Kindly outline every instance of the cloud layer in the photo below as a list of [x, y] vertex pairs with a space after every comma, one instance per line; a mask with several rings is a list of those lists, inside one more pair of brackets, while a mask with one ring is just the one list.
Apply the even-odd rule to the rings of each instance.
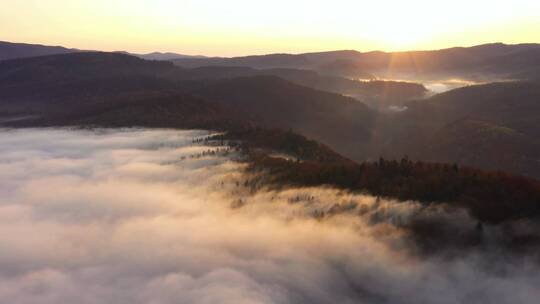
[[[34, 130], [0, 130], [0, 302], [6, 303], [297, 303], [534, 303], [539, 296], [540, 273], [537, 266], [524, 260], [497, 260], [497, 265], [484, 266], [491, 261], [479, 253], [471, 253], [455, 259], [429, 258], [417, 256], [402, 226], [420, 213], [432, 212], [413, 202], [398, 203], [326, 188], [315, 188], [252, 192], [244, 183], [243, 164], [236, 162], [231, 155], [201, 155], [205, 151], [218, 148], [192, 144], [192, 138], [207, 135], [204, 131], [142, 130], [99, 130], [89, 131], [58, 129]], [[452, 213], [452, 221], [470, 222], [466, 213]]]

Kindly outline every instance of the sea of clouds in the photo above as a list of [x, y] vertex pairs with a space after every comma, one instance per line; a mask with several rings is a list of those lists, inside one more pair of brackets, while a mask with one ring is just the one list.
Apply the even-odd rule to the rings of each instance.
[[[487, 267], [483, 254], [471, 253], [452, 259], [416, 255], [402, 225], [423, 208], [419, 203], [386, 201], [365, 195], [348, 193], [325, 187], [271, 191], [254, 191], [243, 183], [247, 178], [244, 164], [237, 161], [235, 153], [202, 153], [219, 147], [191, 143], [192, 139], [207, 135], [206, 131], [148, 130], [140, 129], [104, 130], [33, 129], [13, 130], [0, 130], [0, 303], [78, 303], [85, 304], [119, 303], [375, 303], [536, 303], [540, 297], [540, 273], [536, 264], [522, 261], [504, 260]], [[466, 213], [458, 213], [456, 221], [470, 221]]]

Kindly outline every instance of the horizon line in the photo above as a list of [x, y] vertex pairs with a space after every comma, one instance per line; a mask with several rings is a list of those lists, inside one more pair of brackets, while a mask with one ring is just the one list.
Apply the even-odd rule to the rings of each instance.
[[229, 56], [217, 56], [198, 54], [190, 54], [181, 52], [165, 50], [155, 50], [147, 52], [138, 52], [125, 50], [113, 50], [85, 49], [67, 46], [60, 44], [49, 44], [26, 42], [19, 42], [0, 40], [0, 42], [15, 44], [23, 44], [50, 47], [59, 47], [71, 50], [75, 50], [85, 52], [103, 52], [118, 53], [123, 52], [135, 55], [147, 55], [155, 53], [168, 54], [166, 53], [194, 57], [219, 58], [227, 58], [248, 57], [257, 56], [280, 55], [299, 55], [323, 53], [338, 52], [345, 52], [372, 53], [378, 52], [387, 53], [427, 52], [459, 48], [469, 48], [490, 45], [504, 45], [511, 46], [531, 44], [535, 44], [540, 46], [540, 42], [531, 42], [507, 43], [500, 41], [468, 45], [460, 45], [442, 48], [424, 49], [411, 49], [395, 51], [391, 51], [379, 49], [375, 49], [366, 51], [361, 51], [357, 49], [339, 49], [317, 50], [302, 52], [273, 52], [257, 54], [249, 54]]

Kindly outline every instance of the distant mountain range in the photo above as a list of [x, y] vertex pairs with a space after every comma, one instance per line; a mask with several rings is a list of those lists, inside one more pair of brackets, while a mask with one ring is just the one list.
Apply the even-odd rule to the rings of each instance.
[[[424, 99], [425, 87], [414, 83], [373, 81], [359, 82], [347, 78], [299, 68], [268, 68], [274, 64], [285, 61], [292, 65], [299, 62], [347, 60], [368, 54], [383, 59], [388, 53], [362, 53], [346, 51], [292, 55], [255, 56], [245, 59], [219, 59], [253, 64], [262, 60], [268, 64], [253, 66], [205, 66], [190, 68], [178, 66], [178, 61], [150, 61], [121, 53], [87, 52], [65, 49], [63, 54], [0, 61], [0, 121], [19, 119], [18, 124], [45, 125], [92, 123], [99, 125], [139, 125], [148, 126], [217, 128], [227, 125], [247, 124], [270, 128], [290, 129], [328, 145], [341, 154], [356, 161], [374, 160], [381, 156], [396, 160], [406, 155], [413, 159], [459, 164], [493, 170], [502, 170], [540, 178], [539, 122], [540, 118], [540, 81], [535, 71], [540, 70], [540, 61], [529, 62], [538, 52], [537, 44], [509, 45], [494, 44], [468, 48], [458, 48], [409, 54], [415, 58], [423, 58], [425, 71], [448, 69], [452, 67], [494, 73], [520, 71], [526, 81], [500, 82], [457, 89]], [[377, 104], [401, 104], [403, 112], [377, 111]], [[404, 70], [409, 69], [406, 59], [401, 59], [399, 66]], [[190, 58], [189, 62], [215, 60], [210, 58]], [[443, 62], [435, 63], [433, 58], [446, 58]], [[490, 62], [500, 62], [496, 69]]]
[[495, 43], [469, 47], [460, 47], [428, 51], [385, 52], [377, 51], [370, 52], [346, 51], [336, 51], [319, 53], [291, 54], [279, 54], [226, 58], [185, 58], [172, 60], [177, 64], [184, 67], [196, 67], [212, 65], [217, 66], [246, 66], [258, 68], [296, 68], [311, 69], [326, 74], [358, 78], [375, 78], [443, 79], [455, 77], [481, 81], [496, 79], [509, 79], [537, 77], [537, 67], [540, 57], [540, 44], [526, 44], [508, 45], [500, 43]]
[[[291, 68], [273, 69], [258, 69], [250, 67], [208, 66], [203, 66], [191, 69], [188, 73], [183, 74], [182, 79], [217, 79], [224, 78], [245, 77], [261, 75], [276, 76], [304, 86], [350, 96], [360, 100], [374, 108], [384, 109], [393, 104], [400, 104], [410, 99], [423, 97], [427, 91], [421, 84], [385, 81], [359, 82], [342, 77], [323, 75], [315, 71]], [[59, 47], [50, 47], [37, 45], [0, 42], [0, 60], [31, 57], [54, 54], [62, 54], [80, 52], [84, 51]], [[146, 54], [133, 54], [122, 51], [116, 52], [117, 53], [135, 56], [143, 59], [165, 61], [173, 61], [177, 59], [183, 59], [206, 60], [205, 56], [191, 56], [172, 53], [161, 53], [157, 52]], [[313, 58], [333, 58], [334, 54], [330, 53], [312, 53]], [[336, 53], [346, 56], [355, 53], [354, 51], [344, 51]]]
[[[0, 41], [0, 60], [4, 60], [20, 58], [40, 56], [78, 52], [82, 51], [82, 50], [57, 46], [49, 46], [37, 44], [15, 43]], [[160, 52], [154, 52], [146, 54], [136, 54], [123, 51], [119, 51], [119, 53], [127, 54], [150, 60], [169, 60], [191, 58], [206, 58], [203, 56], [193, 56], [167, 52], [164, 53]]]
[[[322, 74], [352, 78], [370, 79], [379, 78], [422, 80], [423, 79], [437, 79], [460, 78], [477, 81], [509, 80], [538, 78], [538, 63], [540, 59], [540, 44], [533, 43], [510, 45], [499, 43], [493, 43], [469, 47], [457, 47], [439, 50], [421, 51], [389, 52], [376, 51], [366, 52], [361, 52], [353, 50], [346, 50], [297, 54], [276, 54], [236, 57], [216, 57], [192, 56], [173, 53], [163, 53], [157, 52], [146, 54], [130, 54], [144, 59], [153, 60], [169, 60], [182, 67], [193, 68], [210, 66], [233, 67], [248, 67], [258, 69], [271, 69], [280, 68], [313, 70]], [[61, 54], [80, 51], [62, 47], [0, 42], [0, 60], [55, 54]]]
[[117, 51], [117, 53], [121, 53], [123, 54], [135, 56], [144, 59], [148, 60], [167, 61], [179, 59], [187, 59], [189, 58], [198, 59], [207, 58], [204, 56], [197, 56], [185, 55], [176, 53], [168, 52], [153, 52], [145, 54], [129, 53], [131, 52], [121, 51]]

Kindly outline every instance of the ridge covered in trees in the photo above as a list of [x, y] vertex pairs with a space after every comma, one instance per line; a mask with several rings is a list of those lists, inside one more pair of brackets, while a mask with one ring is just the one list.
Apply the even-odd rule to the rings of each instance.
[[483, 222], [498, 224], [505, 221], [526, 218], [537, 218], [540, 214], [540, 182], [535, 180], [498, 171], [485, 171], [468, 167], [462, 167], [455, 164], [430, 163], [415, 161], [404, 158], [399, 161], [380, 159], [374, 162], [365, 162], [358, 164], [345, 159], [328, 162], [322, 162], [310, 160], [298, 161], [275, 158], [259, 153], [250, 153], [251, 169], [256, 170], [266, 170], [270, 175], [269, 184], [277, 186], [310, 186], [329, 185], [353, 191], [363, 191], [372, 195], [403, 200], [413, 200], [428, 204], [445, 203], [467, 209], [472, 216]]

